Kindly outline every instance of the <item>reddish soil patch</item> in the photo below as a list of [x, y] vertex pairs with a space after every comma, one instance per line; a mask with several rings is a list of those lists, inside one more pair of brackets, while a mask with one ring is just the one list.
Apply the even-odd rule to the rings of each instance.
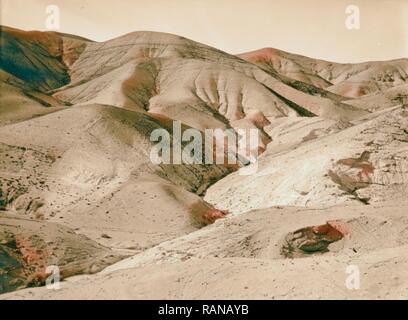
[[370, 156], [370, 152], [366, 151], [364, 151], [360, 156], [359, 158], [348, 158], [339, 160], [338, 163], [343, 165], [348, 166], [351, 168], [353, 168], [361, 169], [362, 170], [358, 173], [358, 177], [363, 178], [363, 176], [368, 177], [373, 173], [375, 169], [371, 162], [369, 160]]
[[201, 227], [212, 224], [219, 219], [225, 218], [229, 213], [224, 211], [219, 210], [213, 207], [207, 203], [203, 201], [204, 202], [195, 202], [190, 208], [191, 216], [193, 225], [198, 226], [196, 227]]
[[297, 258], [306, 256], [312, 254], [328, 252], [330, 244], [340, 240], [350, 233], [350, 229], [346, 221], [339, 220], [329, 221], [323, 225], [307, 227], [296, 231], [287, 235], [285, 239], [285, 242], [281, 250], [282, 255], [288, 258]]
[[33, 247], [29, 240], [25, 238], [22, 236], [16, 236], [15, 239], [17, 249], [20, 251], [22, 258], [25, 262], [26, 264], [30, 265], [38, 263], [44, 260], [44, 255], [43, 255], [41, 250], [37, 250], [37, 249]]
[[339, 185], [340, 189], [354, 196], [359, 200], [366, 204], [368, 204], [369, 199], [363, 199], [359, 197], [356, 192], [360, 189], [368, 187], [372, 182], [371, 176], [374, 172], [375, 168], [371, 162], [369, 161], [370, 157], [370, 152], [365, 151], [357, 158], [348, 158], [339, 160], [337, 164], [346, 166], [352, 169], [358, 169], [358, 174], [346, 172], [335, 172], [329, 169], [329, 176], [333, 182]]
[[270, 60], [275, 57], [279, 55], [279, 50], [272, 48], [264, 48], [259, 50], [242, 54], [239, 55], [239, 57], [245, 60], [252, 62], [264, 62]]

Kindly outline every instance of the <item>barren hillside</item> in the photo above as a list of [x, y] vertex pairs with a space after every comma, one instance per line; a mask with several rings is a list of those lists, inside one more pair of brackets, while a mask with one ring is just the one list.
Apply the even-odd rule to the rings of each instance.
[[[230, 299], [345, 298], [404, 298], [408, 292], [407, 256], [408, 132], [408, 59], [354, 64], [340, 64], [305, 57], [270, 48], [235, 56], [179, 36], [152, 32], [134, 32], [106, 42], [95, 42], [71, 35], [49, 32], [28, 32], [1, 26], [0, 75], [0, 293], [19, 290], [0, 296], [5, 299], [114, 298]], [[237, 167], [225, 164], [153, 164], [150, 158], [152, 131], [165, 128], [174, 140], [173, 120], [181, 121], [182, 133], [189, 129], [258, 129], [260, 154], [253, 174], [245, 176], [236, 171]], [[47, 275], [44, 269], [51, 264], [62, 268], [62, 289], [58, 291], [25, 287], [43, 285]], [[343, 284], [349, 264], [359, 265], [363, 279], [360, 291], [351, 291]]]

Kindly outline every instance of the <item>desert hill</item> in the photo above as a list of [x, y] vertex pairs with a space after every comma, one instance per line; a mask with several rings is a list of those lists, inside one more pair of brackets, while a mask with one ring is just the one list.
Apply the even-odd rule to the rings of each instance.
[[331, 62], [322, 60], [318, 60], [272, 48], [265, 48], [260, 50], [241, 54], [238, 56], [259, 66], [268, 72], [275, 73], [318, 87], [345, 97], [356, 98], [379, 91], [383, 91], [390, 88], [407, 83], [408, 77], [408, 63], [407, 59], [400, 59], [389, 61], [379, 61], [350, 64], [344, 64]]
[[[63, 278], [102, 271], [95, 275], [68, 278], [61, 291], [28, 289], [0, 297], [9, 298], [225, 298], [402, 298], [408, 289], [406, 271], [408, 167], [407, 161], [408, 123], [407, 97], [408, 59], [354, 64], [343, 64], [313, 59], [270, 48], [236, 56], [176, 35], [153, 32], [135, 32], [104, 42], [96, 42], [76, 36], [52, 32], [29, 32], [1, 26], [0, 75], [0, 258], [0, 284], [4, 292], [44, 283], [46, 265], [57, 264], [63, 269]], [[173, 136], [172, 120], [180, 120], [183, 130], [259, 128], [259, 157], [255, 174], [241, 176], [234, 166], [210, 164], [153, 164], [149, 156], [153, 145], [149, 138], [154, 129], [166, 129]], [[352, 293], [344, 285], [345, 268], [352, 263], [359, 264], [365, 277], [360, 291]], [[392, 268], [388, 285], [380, 286], [381, 273]], [[169, 290], [161, 290], [164, 282]], [[55, 242], [65, 249], [56, 249]]]

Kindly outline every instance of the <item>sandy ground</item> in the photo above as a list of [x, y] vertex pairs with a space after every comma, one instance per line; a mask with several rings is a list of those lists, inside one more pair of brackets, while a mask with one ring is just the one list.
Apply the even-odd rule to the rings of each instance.
[[[62, 283], [62, 289], [57, 291], [44, 288], [28, 289], [4, 296], [5, 299], [92, 299], [96, 298], [109, 299], [307, 299], [406, 299], [408, 293], [407, 278], [408, 262], [407, 249], [408, 241], [406, 209], [400, 206], [373, 206], [329, 207], [325, 208], [305, 209], [293, 207], [265, 209], [218, 221], [213, 225], [180, 238], [167, 242], [109, 267], [98, 275], [74, 277]], [[282, 257], [281, 250], [287, 234], [303, 227], [324, 224], [328, 221], [341, 219], [350, 227], [350, 233], [341, 240], [330, 245], [326, 253], [319, 252], [292, 259]], [[349, 275], [346, 270], [350, 266], [358, 266], [360, 281], [358, 289], [348, 289], [346, 282]]]

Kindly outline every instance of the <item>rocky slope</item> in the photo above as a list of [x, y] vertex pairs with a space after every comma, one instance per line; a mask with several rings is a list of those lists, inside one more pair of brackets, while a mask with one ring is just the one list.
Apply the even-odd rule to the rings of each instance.
[[1, 293], [23, 288], [27, 286], [36, 286], [43, 285], [52, 272], [48, 267], [59, 266], [60, 277], [64, 278], [83, 273], [95, 273], [124, 257], [124, 254], [119, 254], [83, 236], [77, 234], [71, 229], [64, 227], [59, 224], [41, 221], [36, 221], [11, 213], [2, 212], [0, 219], [0, 275]]
[[313, 59], [271, 48], [265, 48], [260, 50], [239, 55], [240, 57], [257, 65], [271, 74], [278, 74], [301, 82], [306, 83], [344, 97], [356, 98], [377, 92], [386, 90], [406, 83], [408, 78], [408, 63], [407, 59], [403, 59], [379, 62], [369, 62], [354, 64], [343, 64]]
[[347, 123], [341, 126], [323, 121], [291, 123], [281, 124], [279, 132], [275, 127], [272, 133], [274, 140], [259, 160], [257, 173], [246, 177], [233, 174], [214, 185], [207, 191], [206, 199], [224, 209], [236, 213], [279, 205], [319, 206], [345, 203], [356, 204], [360, 203], [365, 204], [390, 201], [405, 203], [408, 192], [408, 155], [406, 146], [408, 141], [408, 110], [401, 106], [371, 115], [356, 122]]

